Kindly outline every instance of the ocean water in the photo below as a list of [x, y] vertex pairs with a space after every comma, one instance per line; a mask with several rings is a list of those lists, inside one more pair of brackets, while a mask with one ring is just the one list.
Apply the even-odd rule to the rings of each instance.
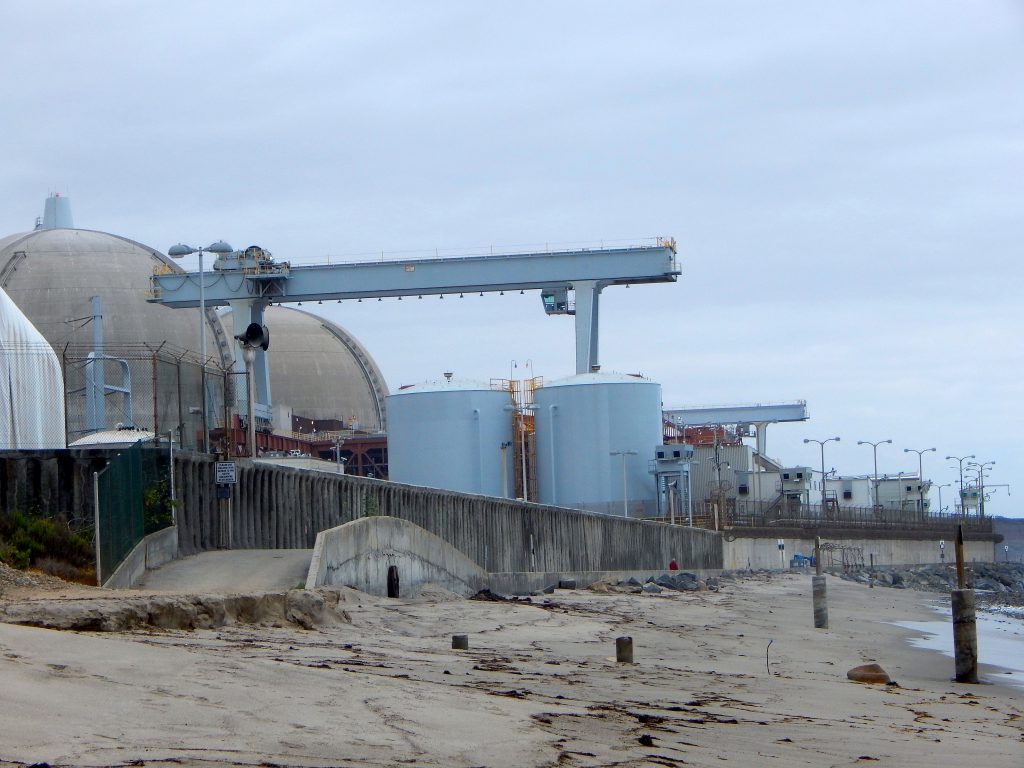
[[[1009, 683], [1024, 688], [1024, 618], [999, 611], [978, 610], [976, 621], [979, 662], [1003, 668], [1000, 672], [980, 672], [980, 679], [995, 682]], [[894, 622], [895, 625], [909, 629], [920, 634], [908, 640], [913, 646], [939, 651], [952, 658], [954, 654], [951, 610], [948, 605], [931, 605], [933, 609], [944, 616], [945, 621], [911, 622]]]

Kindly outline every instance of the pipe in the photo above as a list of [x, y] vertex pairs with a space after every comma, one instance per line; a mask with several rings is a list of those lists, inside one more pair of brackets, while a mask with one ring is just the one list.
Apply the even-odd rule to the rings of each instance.
[[553, 505], [557, 505], [556, 464], [555, 433], [554, 423], [555, 413], [559, 407], [556, 405], [549, 405], [550, 439], [550, 461], [551, 483], [551, 499], [549, 503]]

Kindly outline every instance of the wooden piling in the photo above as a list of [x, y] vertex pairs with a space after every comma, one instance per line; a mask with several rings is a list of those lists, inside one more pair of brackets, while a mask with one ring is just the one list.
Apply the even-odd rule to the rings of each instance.
[[624, 636], [616, 639], [616, 661], [619, 663], [633, 663], [633, 642], [632, 637]]
[[956, 589], [951, 592], [954, 644], [955, 676], [956, 682], [971, 683], [978, 683], [977, 668], [978, 663], [975, 604], [975, 594], [973, 589]]
[[812, 595], [814, 628], [828, 629], [828, 615], [826, 585], [826, 577], [823, 575], [816, 575], [812, 577]]
[[977, 639], [974, 589], [965, 589], [963, 543], [963, 534], [962, 525], [958, 525], [955, 550], [958, 584], [959, 588], [951, 591], [955, 670], [955, 681], [967, 683], [977, 683]]

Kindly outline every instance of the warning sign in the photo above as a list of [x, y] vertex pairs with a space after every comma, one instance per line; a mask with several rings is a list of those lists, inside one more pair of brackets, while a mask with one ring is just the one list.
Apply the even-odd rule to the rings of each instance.
[[215, 476], [217, 484], [234, 484], [237, 482], [236, 475], [236, 462], [229, 461], [215, 462]]

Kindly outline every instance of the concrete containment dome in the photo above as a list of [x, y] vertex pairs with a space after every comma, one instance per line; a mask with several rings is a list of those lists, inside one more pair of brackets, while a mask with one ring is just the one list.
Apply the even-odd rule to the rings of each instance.
[[485, 382], [441, 380], [405, 387], [387, 398], [388, 420], [389, 477], [391, 481], [462, 492], [495, 496], [507, 494], [510, 482], [512, 428], [511, 397], [507, 390], [493, 389]]
[[[377, 365], [363, 346], [341, 326], [301, 310], [273, 305], [265, 311], [265, 322], [271, 333], [271, 345], [269, 355], [271, 389], [273, 402], [290, 406], [295, 415], [321, 422], [342, 421], [345, 428], [356, 428], [374, 432], [385, 428], [385, 399], [388, 393], [384, 378]], [[324, 423], [320, 431], [337, 428]]]
[[[103, 339], [106, 350], [144, 345], [197, 353], [200, 348], [198, 309], [172, 309], [146, 300], [154, 268], [183, 272], [179, 264], [153, 248], [120, 236], [98, 231], [58, 227], [71, 221], [67, 198], [47, 200], [47, 213], [36, 230], [0, 238], [0, 286], [58, 353], [67, 345], [90, 349], [93, 337], [91, 296], [101, 297]], [[274, 339], [269, 359], [273, 403], [291, 407], [293, 415], [326, 422], [335, 421], [373, 431], [383, 429], [386, 386], [379, 368], [362, 345], [340, 326], [296, 309], [270, 306], [265, 314]], [[207, 351], [215, 366], [230, 367], [234, 343], [215, 309], [207, 307]]]
[[[85, 345], [92, 341], [92, 329], [86, 320], [92, 315], [90, 297], [96, 295], [102, 298], [104, 343], [110, 347], [166, 342], [180, 349], [198, 350], [199, 346], [198, 309], [174, 309], [146, 302], [153, 267], [161, 266], [180, 272], [178, 265], [155, 250], [129, 239], [97, 231], [70, 229], [41, 229], [0, 239], [0, 285], [58, 353], [67, 343]], [[229, 362], [227, 337], [214, 312], [208, 310], [208, 349], [219, 361]]]
[[652, 516], [656, 510], [655, 482], [648, 469], [655, 447], [661, 443], [661, 385], [643, 378], [615, 373], [587, 373], [548, 383], [534, 392], [538, 489], [541, 503], [579, 508], [615, 515], [624, 515], [624, 496], [630, 516]]

